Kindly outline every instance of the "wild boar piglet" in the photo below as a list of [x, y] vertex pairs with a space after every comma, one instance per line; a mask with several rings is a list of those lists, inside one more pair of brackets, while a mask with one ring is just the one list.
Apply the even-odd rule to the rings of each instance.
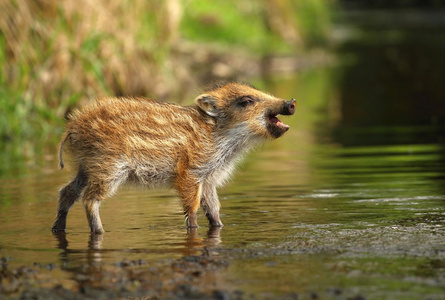
[[102, 201], [114, 193], [123, 183], [138, 183], [151, 187], [166, 186], [175, 188], [182, 202], [187, 227], [197, 227], [197, 209], [201, 206], [211, 226], [217, 227], [223, 225], [219, 217], [220, 205], [216, 188], [225, 183], [233, 171], [236, 163], [247, 151], [260, 142], [269, 139], [275, 139], [283, 135], [290, 127], [278, 119], [277, 115], [293, 115], [297, 104], [294, 99], [288, 101], [278, 98], [247, 85], [239, 83], [228, 83], [215, 86], [198, 96], [193, 106], [183, 106], [139, 98], [107, 98], [101, 99], [71, 114], [59, 149], [60, 167], [64, 166], [62, 155], [64, 149], [71, 154], [78, 174], [70, 183], [60, 190], [57, 214], [52, 230], [56, 232], [65, 230], [68, 211], [77, 199], [82, 198], [92, 234], [100, 234], [104, 232], [99, 213], [99, 208]]

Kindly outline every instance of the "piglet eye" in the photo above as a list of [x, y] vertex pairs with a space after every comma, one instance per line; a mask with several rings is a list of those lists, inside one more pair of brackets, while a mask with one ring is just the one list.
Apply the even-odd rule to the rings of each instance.
[[239, 105], [243, 107], [246, 107], [254, 103], [254, 101], [251, 97], [245, 96], [246, 97], [242, 97], [239, 102]]

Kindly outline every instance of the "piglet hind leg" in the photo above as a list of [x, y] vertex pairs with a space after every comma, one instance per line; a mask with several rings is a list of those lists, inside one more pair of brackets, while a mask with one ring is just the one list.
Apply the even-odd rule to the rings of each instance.
[[104, 189], [101, 185], [97, 184], [88, 185], [84, 194], [84, 205], [86, 212], [87, 218], [90, 228], [92, 234], [102, 234], [105, 232], [102, 225], [101, 219], [99, 213], [99, 209], [104, 193]]
[[81, 170], [80, 170], [74, 180], [66, 186], [60, 190], [59, 197], [59, 201], [56, 219], [53, 225], [52, 230], [54, 233], [58, 232], [65, 231], [66, 227], [66, 221], [69, 209], [71, 208], [75, 201], [79, 198], [82, 191], [86, 185], [87, 181], [87, 177], [85, 173]]
[[200, 198], [201, 205], [207, 218], [209, 222], [210, 227], [222, 227], [223, 223], [221, 222], [219, 213], [220, 209], [220, 204], [217, 193], [216, 187], [209, 184], [204, 184], [202, 189], [201, 200]]

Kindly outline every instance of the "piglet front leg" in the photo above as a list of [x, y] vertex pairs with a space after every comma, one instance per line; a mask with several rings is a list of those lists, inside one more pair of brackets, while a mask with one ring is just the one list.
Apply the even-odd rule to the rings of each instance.
[[198, 182], [198, 180], [192, 176], [189, 175], [187, 171], [185, 171], [176, 178], [175, 187], [183, 203], [184, 211], [185, 219], [186, 217], [187, 228], [195, 228], [199, 227], [197, 220], [197, 213], [199, 206], [199, 201], [202, 189], [202, 184]]
[[200, 202], [202, 207], [209, 222], [210, 227], [222, 227], [223, 223], [221, 222], [219, 214], [220, 208], [220, 204], [219, 200], [215, 186], [208, 184], [203, 184]]

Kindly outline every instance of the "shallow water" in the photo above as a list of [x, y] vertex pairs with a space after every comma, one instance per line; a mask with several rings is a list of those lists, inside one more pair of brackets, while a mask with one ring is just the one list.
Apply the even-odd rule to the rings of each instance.
[[[106, 232], [102, 240], [90, 241], [86, 219], [81, 205], [76, 204], [69, 215], [67, 234], [61, 237], [53, 236], [50, 231], [56, 208], [57, 189], [70, 179], [70, 172], [56, 170], [56, 160], [49, 157], [45, 167], [37, 168], [19, 176], [0, 180], [1, 207], [0, 255], [7, 258], [12, 266], [27, 265], [60, 266], [62, 270], [58, 276], [69, 278], [76, 266], [85, 263], [97, 265], [117, 263], [123, 259], [148, 261], [199, 254], [206, 248], [210, 255], [230, 257], [231, 265], [219, 275], [219, 285], [229, 289], [238, 289], [262, 296], [295, 293], [309, 297], [315, 293], [335, 298], [362, 295], [369, 299], [389, 299], [397, 297], [416, 299], [421, 296], [436, 299], [445, 299], [445, 199], [444, 186], [445, 164], [443, 147], [440, 143], [389, 145], [343, 147], [335, 143], [320, 143], [308, 133], [311, 124], [302, 124], [298, 116], [285, 120], [293, 127], [282, 139], [266, 144], [251, 154], [228, 186], [220, 190], [224, 228], [219, 232], [208, 232], [204, 215], [198, 215], [202, 226], [197, 233], [187, 234], [178, 200], [173, 191], [124, 188], [114, 197], [106, 201], [100, 210]], [[306, 114], [309, 108], [300, 108]]]

